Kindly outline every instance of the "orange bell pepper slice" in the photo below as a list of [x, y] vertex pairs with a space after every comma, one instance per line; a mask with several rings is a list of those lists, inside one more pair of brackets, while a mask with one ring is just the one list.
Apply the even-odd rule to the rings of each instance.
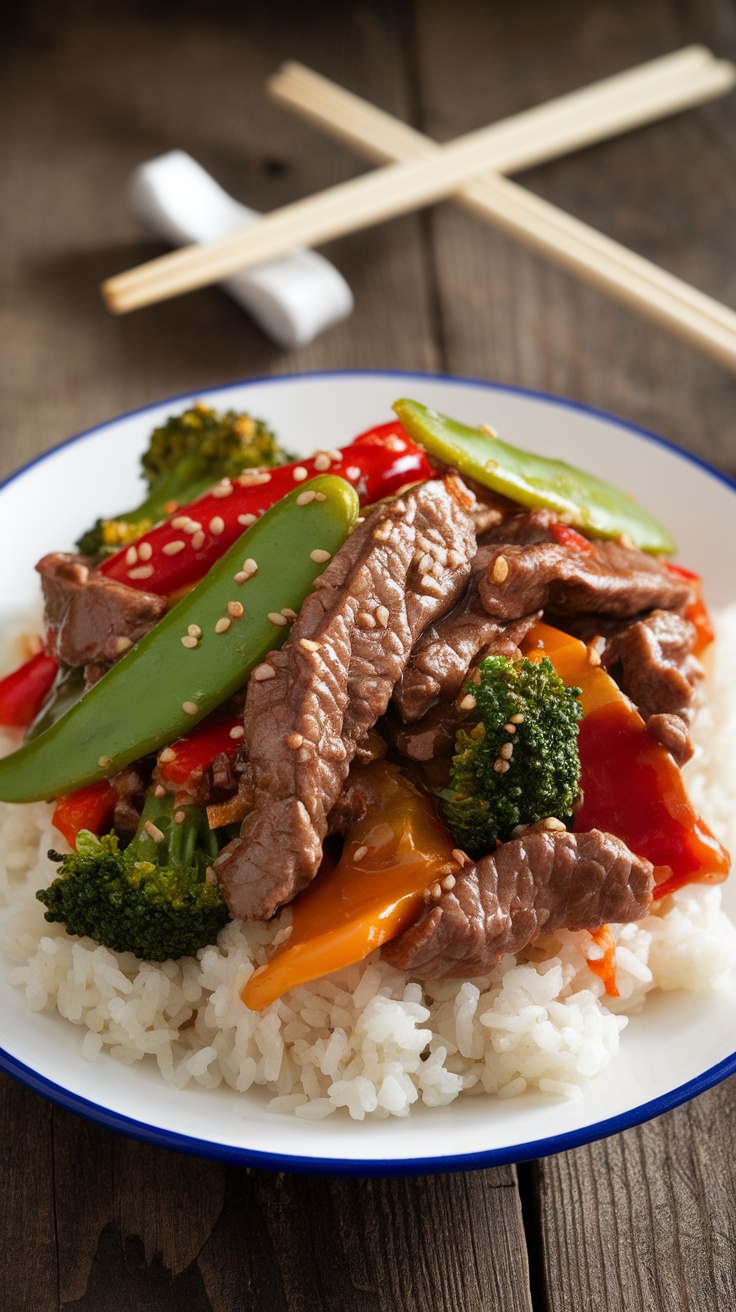
[[365, 817], [350, 830], [338, 866], [325, 864], [311, 885], [294, 899], [291, 935], [266, 964], [253, 974], [240, 995], [249, 1009], [260, 1011], [288, 990], [364, 959], [378, 946], [401, 933], [415, 919], [422, 906], [426, 888], [458, 869], [453, 839], [438, 818], [432, 801], [417, 791], [396, 766], [377, 760], [356, 773], [369, 799]]
[[603, 950], [603, 956], [599, 958], [587, 958], [589, 970], [603, 980], [606, 996], [616, 997], [620, 996], [616, 976], [616, 945], [609, 926], [605, 924], [597, 930], [589, 932], [594, 943]]
[[529, 632], [522, 648], [531, 661], [548, 656], [564, 683], [581, 687], [584, 716], [579, 728], [582, 802], [576, 812], [576, 828], [585, 831], [596, 828], [621, 838], [634, 853], [650, 860], [655, 868], [656, 897], [662, 897], [689, 882], [718, 883], [727, 877], [731, 859], [690, 802], [681, 772], [668, 751], [653, 739], [637, 710], [602, 667], [591, 662], [591, 651], [581, 641], [541, 622]]
[[714, 640], [715, 632], [711, 617], [702, 596], [702, 580], [700, 575], [683, 567], [667, 562], [665, 566], [669, 573], [690, 583], [696, 596], [685, 609], [684, 616], [694, 627], [696, 631], [696, 638], [693, 649], [693, 654], [699, 657]]

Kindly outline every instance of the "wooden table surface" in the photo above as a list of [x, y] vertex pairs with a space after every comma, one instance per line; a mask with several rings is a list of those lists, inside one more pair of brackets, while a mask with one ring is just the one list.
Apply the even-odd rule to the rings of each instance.
[[[6, 6], [0, 61], [0, 131], [4, 162], [0, 367], [3, 376], [0, 475], [79, 429], [162, 397], [250, 375], [347, 366], [389, 366], [463, 373], [549, 390], [618, 412], [736, 475], [736, 379], [448, 205], [334, 243], [328, 251], [356, 293], [354, 317], [300, 353], [288, 354], [268, 343], [224, 294], [212, 289], [116, 321], [105, 313], [96, 288], [101, 278], [157, 253], [129, 213], [124, 189], [135, 164], [176, 146], [190, 151], [235, 195], [264, 211], [351, 175], [362, 167], [353, 156], [265, 100], [263, 80], [286, 57], [298, 57], [442, 140], [694, 40], [736, 58], [735, 0], [421, 0], [260, 4], [158, 0], [156, 4], [35, 1]], [[520, 1166], [420, 1179], [313, 1178], [246, 1170], [157, 1150], [90, 1125], [2, 1077], [0, 1084], [0, 1304], [11, 1311], [146, 1312], [151, 1309], [371, 1312], [375, 1309], [570, 1312], [736, 1308], [736, 1080], [647, 1125], [563, 1155]], [[736, 95], [531, 172], [524, 179], [534, 190], [732, 305], [736, 305]]]

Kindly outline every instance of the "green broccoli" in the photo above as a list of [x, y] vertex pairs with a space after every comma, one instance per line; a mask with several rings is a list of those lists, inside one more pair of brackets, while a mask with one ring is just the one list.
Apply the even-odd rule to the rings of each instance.
[[[50, 851], [49, 856], [60, 863], [60, 874], [47, 889], [37, 891], [36, 897], [46, 906], [45, 920], [64, 923], [70, 934], [88, 937], [117, 951], [129, 951], [146, 960], [159, 961], [195, 954], [198, 949], [213, 942], [230, 915], [217, 885], [206, 874], [219, 852], [218, 834], [208, 828], [205, 809], [195, 806], [177, 807], [172, 793], [158, 799], [152, 790], [147, 796], [138, 830], [130, 844], [122, 852], [115, 832], [99, 838], [84, 829], [77, 836], [75, 852], [62, 856]], [[173, 817], [184, 813], [180, 823]]]
[[152, 433], [149, 446], [142, 458], [143, 472], [149, 487], [149, 494], [139, 507], [110, 519], [101, 519], [79, 539], [77, 546], [82, 553], [94, 557], [108, 555], [145, 533], [168, 513], [173, 503], [183, 505], [195, 499], [224, 477], [234, 478], [247, 469], [257, 467], [272, 467], [288, 462], [292, 457], [278, 446], [274, 435], [263, 421], [232, 411], [221, 414], [200, 403], [179, 415], [171, 417]]
[[582, 715], [579, 688], [567, 688], [546, 656], [537, 664], [527, 659], [513, 660], [504, 656], [490, 656], [479, 665], [480, 683], [469, 680], [464, 691], [474, 697], [479, 718], [471, 727], [461, 726], [457, 732], [449, 787], [440, 794], [441, 813], [457, 842], [474, 857], [493, 850], [498, 840], [507, 840], [515, 826], [553, 816], [565, 821], [570, 817], [579, 786], [578, 723]]

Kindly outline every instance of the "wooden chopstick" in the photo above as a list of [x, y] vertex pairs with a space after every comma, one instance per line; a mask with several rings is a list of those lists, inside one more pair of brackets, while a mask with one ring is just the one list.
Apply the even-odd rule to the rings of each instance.
[[[446, 146], [435, 147], [428, 157], [390, 165], [291, 205], [263, 218], [245, 231], [210, 245], [187, 247], [110, 279], [103, 286], [103, 293], [112, 311], [122, 313], [196, 288], [293, 251], [385, 220], [451, 194], [487, 167], [493, 143], [498, 147], [498, 125], [473, 132]], [[712, 91], [698, 94], [720, 94], [727, 69], [698, 49], [688, 52], [684, 63], [691, 68], [690, 76], [700, 84], [702, 79], [711, 79]], [[572, 132], [571, 118], [578, 119], [577, 141], [594, 140], [580, 109], [587, 93], [581, 91], [545, 107], [554, 119], [566, 119]], [[522, 139], [528, 140], [540, 111], [527, 111], [506, 128], [506, 149], [520, 149]], [[626, 100], [631, 102], [631, 74], [623, 74]], [[613, 93], [610, 78], [601, 94], [609, 98]], [[684, 84], [686, 79], [681, 65], [677, 78]], [[634, 110], [628, 111], [635, 122]]]
[[[535, 249], [563, 267], [690, 342], [730, 368], [736, 368], [736, 312], [512, 182], [495, 174], [486, 174], [465, 186], [455, 199], [467, 209]], [[272, 79], [269, 88], [275, 97], [374, 159], [396, 158], [399, 149], [415, 154], [437, 150], [436, 144], [412, 128], [302, 66], [289, 65]], [[723, 78], [733, 81], [733, 72], [729, 65]]]
[[[705, 102], [728, 91], [733, 86], [734, 68], [729, 62], [717, 60], [704, 46], [693, 45], [521, 112], [484, 129], [489, 146], [488, 169], [513, 173]], [[378, 163], [427, 158], [438, 145], [407, 124], [341, 87], [337, 117], [328, 123], [325, 116], [335, 112], [334, 83], [296, 61], [287, 61], [267, 82], [271, 95], [297, 109], [303, 116], [329, 128], [330, 133]], [[365, 130], [366, 109], [370, 109], [375, 141], [369, 148]]]

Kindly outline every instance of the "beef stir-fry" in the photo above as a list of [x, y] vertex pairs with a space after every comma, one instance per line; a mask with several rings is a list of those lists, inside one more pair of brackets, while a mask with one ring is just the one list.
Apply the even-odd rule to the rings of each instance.
[[701, 697], [703, 650], [712, 636], [696, 576], [661, 561], [672, 545], [663, 529], [629, 498], [588, 475], [530, 456], [406, 401], [397, 407], [402, 420], [365, 433], [349, 446], [291, 464], [260, 422], [206, 420], [206, 432], [239, 435], [239, 468], [222, 475], [222, 454], [210, 487], [199, 463], [192, 494], [103, 523], [83, 539], [86, 555], [53, 553], [39, 562], [46, 607], [46, 648], [0, 686], [0, 723], [29, 726], [25, 744], [0, 764], [0, 798], [58, 797], [55, 822], [74, 850], [59, 856], [60, 876], [38, 896], [67, 930], [157, 961], [210, 943], [228, 917], [267, 921], [288, 905], [294, 918], [282, 944], [244, 990], [246, 1004], [258, 1009], [289, 988], [381, 950], [386, 962], [421, 979], [486, 975], [503, 958], [558, 930], [590, 931], [644, 917], [654, 902], [689, 880], [725, 878], [729, 859], [689, 802], [679, 767], [691, 755], [690, 728]]

